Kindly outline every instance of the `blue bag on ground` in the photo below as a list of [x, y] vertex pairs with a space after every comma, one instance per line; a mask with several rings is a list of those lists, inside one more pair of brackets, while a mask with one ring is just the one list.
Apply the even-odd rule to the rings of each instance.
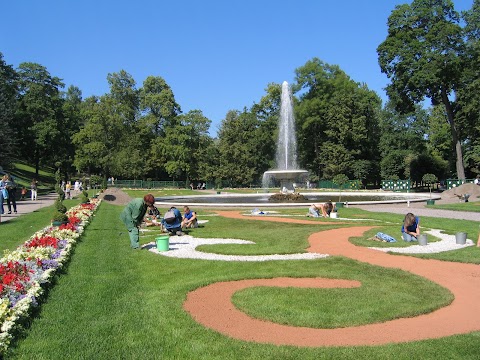
[[376, 237], [380, 238], [380, 239], [385, 241], [388, 242], [396, 242], [396, 239], [387, 234], [380, 232], [379, 231], [376, 235]]

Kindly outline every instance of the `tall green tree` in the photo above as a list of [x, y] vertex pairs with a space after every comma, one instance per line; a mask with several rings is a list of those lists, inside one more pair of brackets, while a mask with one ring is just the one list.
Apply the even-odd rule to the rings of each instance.
[[[398, 112], [392, 102], [388, 102], [382, 111], [380, 123], [381, 135], [379, 141], [380, 150], [382, 159], [380, 163], [381, 174], [383, 179], [409, 179], [417, 183], [421, 182], [422, 176], [426, 173], [433, 173], [441, 178], [445, 178], [448, 162], [442, 159], [439, 153], [433, 145], [434, 144], [430, 138], [432, 131], [430, 113], [419, 105], [414, 105], [414, 110], [410, 113], [406, 114]], [[448, 139], [450, 145], [451, 139], [448, 133]], [[440, 125], [447, 126], [443, 121]], [[434, 135], [433, 140], [436, 139]]]
[[164, 136], [167, 128], [176, 124], [177, 115], [181, 114], [181, 109], [175, 100], [174, 94], [171, 88], [162, 77], [148, 76], [145, 80], [139, 94], [140, 98], [140, 109], [141, 109], [145, 124], [149, 127], [155, 136]]
[[177, 125], [166, 128], [166, 135], [162, 142], [161, 151], [166, 161], [164, 166], [168, 174], [175, 179], [184, 179], [188, 183], [192, 180], [199, 179], [200, 170], [204, 163], [206, 154], [205, 150], [209, 148], [211, 141], [208, 132], [211, 121], [203, 115], [201, 111], [197, 110], [193, 110], [185, 114], [178, 116]]
[[61, 134], [62, 112], [62, 102], [60, 90], [64, 85], [58, 77], [51, 76], [44, 66], [34, 63], [23, 63], [19, 65], [17, 72], [19, 76], [18, 87], [19, 85], [19, 100], [16, 114], [17, 124], [17, 130], [20, 135], [20, 142], [27, 145], [22, 148], [23, 158], [35, 165], [36, 173], [38, 177], [40, 163], [47, 164], [51, 164], [57, 154], [65, 149], [59, 148]]
[[[356, 161], [368, 161], [368, 165], [372, 170], [376, 169], [370, 165], [379, 159], [378, 150], [378, 116], [381, 104], [381, 99], [364, 85], [354, 82], [337, 66], [329, 65], [315, 58], [296, 70], [296, 90], [303, 92], [295, 108], [296, 112], [299, 151], [301, 156], [300, 161], [311, 173], [316, 174], [318, 178], [331, 179], [338, 174], [345, 174], [353, 179], [354, 172], [358, 173], [354, 165]], [[371, 173], [373, 178], [379, 175]]]
[[259, 123], [254, 114], [245, 110], [241, 113], [238, 111], [229, 111], [221, 124], [218, 136], [219, 165], [215, 174], [217, 179], [222, 179], [229, 186], [247, 186], [253, 183], [256, 179], [257, 170], [256, 161], [257, 154], [255, 144], [255, 135]]
[[388, 36], [377, 48], [378, 57], [381, 71], [387, 75], [391, 82], [387, 87], [387, 93], [398, 109], [404, 112], [412, 112], [414, 104], [422, 103], [425, 97], [431, 99], [432, 105], [443, 104], [447, 117], [453, 143], [455, 147], [457, 176], [461, 179], [465, 178], [465, 173], [463, 159], [461, 131], [457, 118], [457, 105], [455, 96], [460, 84], [462, 75], [462, 59], [464, 55], [465, 45], [459, 14], [454, 10], [453, 2], [449, 0], [415, 0], [410, 4], [398, 5], [392, 12], [388, 19]]
[[105, 96], [98, 98], [94, 96], [85, 99], [81, 112], [84, 120], [84, 124], [80, 130], [71, 138], [76, 149], [75, 156], [74, 165], [78, 171], [95, 172], [104, 172], [105, 175], [109, 173], [109, 169], [116, 150], [116, 144], [121, 138], [123, 130], [123, 126], [118, 126], [111, 120], [111, 99]]
[[419, 154], [424, 153], [426, 148], [426, 140], [423, 138], [427, 130], [427, 112], [417, 105], [410, 114], [403, 114], [398, 112], [392, 102], [388, 102], [385, 106], [381, 113], [380, 120], [380, 130], [379, 147], [381, 156], [380, 169], [382, 179], [410, 179], [410, 164], [412, 159]]
[[133, 125], [137, 119], [139, 107], [139, 93], [136, 87], [136, 82], [132, 76], [124, 70], [121, 70], [116, 73], [109, 73], [107, 76], [107, 80], [110, 87], [110, 91], [108, 95], [112, 100], [111, 104], [114, 110], [114, 114], [118, 117], [118, 121], [122, 122], [126, 125]]
[[[446, 176], [450, 177], [454, 177], [456, 173], [455, 168], [455, 157], [451, 149], [453, 148], [450, 128], [446, 119], [447, 115], [446, 115], [444, 106], [440, 105], [430, 108], [428, 119], [428, 140], [427, 144], [428, 150], [432, 155], [441, 159], [447, 163]], [[436, 175], [442, 179], [442, 175]]]
[[11, 65], [7, 65], [3, 58], [3, 55], [0, 51], [0, 130], [0, 142], [2, 151], [2, 155], [0, 158], [0, 166], [5, 166], [15, 159], [18, 149], [19, 143], [17, 137], [19, 132], [13, 130], [17, 127], [14, 127], [17, 89], [16, 86], [17, 75], [14, 69]]
[[465, 148], [465, 159], [466, 165], [470, 168], [472, 177], [480, 173], [480, 118], [478, 109], [480, 108], [480, 0], [474, 0], [473, 4], [471, 9], [463, 13], [463, 17], [465, 24], [466, 51], [462, 67], [463, 71], [462, 82], [457, 92], [459, 113], [464, 121], [464, 135], [466, 140], [464, 144]]
[[55, 163], [59, 164], [64, 179], [68, 179], [75, 169], [73, 165], [75, 154], [75, 148], [72, 144], [72, 138], [79, 130], [83, 122], [81, 114], [82, 102], [82, 92], [78, 87], [71, 85], [63, 95], [62, 111], [63, 115], [61, 119], [60, 137], [59, 139], [60, 147], [64, 150], [55, 155]]

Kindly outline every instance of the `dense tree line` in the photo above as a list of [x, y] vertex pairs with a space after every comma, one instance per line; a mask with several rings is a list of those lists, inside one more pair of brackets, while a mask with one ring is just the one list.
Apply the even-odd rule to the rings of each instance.
[[[338, 67], [314, 58], [295, 70], [295, 81], [292, 85], [298, 142], [298, 163], [309, 172], [311, 181], [326, 179], [331, 180], [340, 174], [367, 183], [378, 183], [380, 179], [410, 179], [419, 183], [426, 172], [442, 177], [470, 178], [480, 172], [480, 75], [480, 0], [475, 0], [471, 10], [458, 14], [450, 0], [414, 0], [411, 4], [397, 5], [388, 19], [388, 36], [377, 48], [380, 68], [392, 80], [386, 89], [390, 100], [382, 106], [380, 97], [365, 84], [357, 83]], [[20, 160], [35, 165], [37, 171], [42, 165], [54, 166], [67, 178], [78, 172], [118, 178], [194, 181], [199, 180], [214, 182], [216, 186], [246, 186], [259, 183], [264, 171], [274, 168], [275, 146], [280, 106], [281, 84], [268, 84], [263, 97], [248, 109], [227, 111], [215, 139], [209, 135], [211, 122], [199, 109], [183, 113], [170, 87], [161, 76], [148, 76], [139, 88], [134, 78], [124, 70], [106, 75], [110, 89], [108, 93], [83, 99], [80, 88], [65, 85], [40, 64], [22, 63], [15, 70], [0, 54], [0, 143], [2, 150], [0, 166], [8, 166], [9, 162]], [[426, 98], [431, 100], [430, 108], [423, 108]]]

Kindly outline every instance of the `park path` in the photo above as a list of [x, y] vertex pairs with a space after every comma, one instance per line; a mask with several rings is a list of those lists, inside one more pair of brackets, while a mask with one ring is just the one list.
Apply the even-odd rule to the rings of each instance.
[[[430, 313], [415, 317], [397, 319], [385, 322], [345, 328], [327, 329], [318, 329], [288, 326], [251, 318], [234, 307], [231, 301], [233, 293], [249, 286], [265, 286], [332, 287], [354, 287], [362, 285], [355, 281], [324, 279], [275, 279], [247, 280], [215, 283], [191, 292], [187, 296], [184, 307], [196, 321], [227, 336], [241, 340], [280, 345], [288, 345], [309, 347], [328, 346], [375, 345], [416, 341], [467, 333], [480, 330], [480, 312], [478, 308], [480, 301], [480, 266], [476, 265], [424, 259], [406, 256], [393, 255], [353, 245], [347, 240], [351, 237], [360, 236], [373, 227], [367, 226], [352, 227], [322, 231], [312, 234], [308, 240], [310, 245], [309, 252], [324, 253], [336, 256], [343, 256], [373, 265], [404, 270], [428, 279], [448, 289], [455, 297], [451, 304]], [[220, 215], [225, 217], [269, 221], [281, 221], [293, 223], [302, 223], [306, 220], [243, 216], [238, 212], [221, 210]]]
[[30, 213], [40, 209], [54, 204], [55, 199], [57, 199], [58, 195], [57, 193], [48, 193], [50, 194], [38, 195], [36, 201], [32, 201], [31, 199], [27, 197], [26, 200], [16, 200], [17, 208], [17, 213], [7, 214], [7, 207], [6, 203], [3, 204], [5, 213], [0, 216], [0, 223], [2, 223], [11, 220], [24, 214]]

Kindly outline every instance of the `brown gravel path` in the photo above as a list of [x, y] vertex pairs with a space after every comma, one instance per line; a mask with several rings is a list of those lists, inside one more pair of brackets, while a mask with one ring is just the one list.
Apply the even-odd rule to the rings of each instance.
[[329, 225], [346, 224], [345, 222], [335, 221], [313, 221], [315, 220], [300, 219], [284, 218], [271, 216], [261, 215], [256, 216], [254, 215], [250, 215], [246, 216], [242, 215], [241, 211], [214, 211], [219, 215], [225, 217], [242, 219], [255, 220], [275, 222], [292, 223], [298, 224], [315, 225]]
[[[455, 299], [450, 305], [418, 317], [398, 319], [386, 322], [346, 328], [330, 329], [318, 329], [288, 326], [251, 318], [235, 308], [231, 302], [231, 297], [235, 291], [251, 286], [264, 286], [333, 287], [358, 287], [358, 282], [343, 280], [315, 279], [288, 279], [283, 278], [235, 281], [215, 283], [189, 293], [183, 306], [196, 321], [227, 336], [242, 340], [279, 345], [289, 345], [310, 347], [327, 346], [371, 345], [416, 341], [437, 338], [480, 330], [480, 313], [478, 305], [480, 301], [480, 266], [476, 265], [421, 259], [406, 256], [392, 255], [362, 247], [356, 247], [347, 240], [351, 237], [359, 236], [371, 228], [358, 226], [324, 231], [313, 234], [308, 238], [310, 245], [309, 251], [344, 256], [374, 265], [401, 269], [424, 277], [450, 290], [454, 295]], [[236, 212], [224, 211], [220, 215], [234, 218], [251, 219]], [[276, 221], [298, 222], [302, 220], [272, 218]], [[270, 221], [266, 216], [261, 219]]]

